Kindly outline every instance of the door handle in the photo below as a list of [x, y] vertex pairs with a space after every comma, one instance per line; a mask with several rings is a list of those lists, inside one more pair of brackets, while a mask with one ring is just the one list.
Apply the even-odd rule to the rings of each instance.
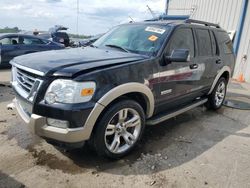
[[217, 59], [216, 62], [216, 64], [221, 64], [222, 62], [222, 60], [221, 59]]
[[197, 69], [198, 68], [198, 64], [192, 64], [188, 67], [190, 67], [190, 69]]

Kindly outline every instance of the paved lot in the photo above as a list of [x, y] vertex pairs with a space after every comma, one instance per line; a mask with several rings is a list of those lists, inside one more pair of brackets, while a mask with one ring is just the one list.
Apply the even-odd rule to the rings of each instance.
[[157, 126], [147, 128], [141, 145], [137, 147], [135, 151], [123, 159], [116, 161], [112, 161], [98, 157], [95, 153], [86, 147], [80, 150], [66, 151], [53, 147], [31, 133], [29, 127], [27, 127], [17, 115], [16, 110], [6, 110], [6, 105], [9, 104], [14, 96], [11, 88], [4, 86], [0, 86], [0, 187], [107, 187], [250, 187], [250, 111], [237, 110], [224, 107], [217, 112], [207, 111], [204, 107], [199, 107], [179, 116], [163, 123]]
[[10, 69], [0, 69], [0, 83], [9, 84], [10, 80], [11, 80], [11, 76]]

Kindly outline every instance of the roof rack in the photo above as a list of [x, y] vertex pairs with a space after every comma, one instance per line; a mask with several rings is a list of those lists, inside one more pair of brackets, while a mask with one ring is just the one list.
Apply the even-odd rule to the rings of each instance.
[[192, 23], [205, 25], [206, 26], [211, 26], [214, 27], [219, 28], [221, 27], [217, 24], [207, 22], [198, 20], [191, 19], [187, 19], [183, 22], [188, 23], [192, 24]]
[[189, 15], [163, 15], [165, 14], [161, 15], [158, 17], [146, 20], [144, 21], [159, 21], [163, 20], [170, 21], [185, 20], [187, 20], [189, 17]]

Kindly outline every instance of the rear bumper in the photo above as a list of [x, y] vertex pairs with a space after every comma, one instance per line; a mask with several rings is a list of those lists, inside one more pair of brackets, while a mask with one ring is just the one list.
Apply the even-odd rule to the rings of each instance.
[[27, 115], [27, 114], [23, 109], [21, 105], [17, 99], [14, 99], [13, 102], [18, 112], [21, 117], [31, 128], [34, 133], [46, 139], [50, 139], [67, 143], [78, 143], [89, 139], [92, 131], [92, 128], [85, 124], [83, 127], [73, 128], [69, 128], [63, 129], [65, 128], [59, 128], [47, 125], [46, 119], [47, 118], [36, 114], [31, 114], [31, 116]]

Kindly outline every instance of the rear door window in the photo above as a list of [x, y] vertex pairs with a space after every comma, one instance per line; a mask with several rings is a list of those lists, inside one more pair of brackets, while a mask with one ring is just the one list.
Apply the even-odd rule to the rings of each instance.
[[211, 41], [209, 33], [210, 32], [206, 29], [196, 29], [196, 33], [198, 45], [199, 56], [211, 56], [212, 54], [212, 48]]
[[194, 57], [194, 42], [192, 30], [189, 28], [181, 28], [176, 31], [175, 32], [172, 37], [170, 42], [167, 48], [167, 55], [169, 55], [170, 56], [173, 50], [178, 49], [188, 49], [190, 54], [190, 57]]
[[20, 44], [31, 45], [36, 45], [45, 44], [41, 39], [30, 37], [19, 37]]

